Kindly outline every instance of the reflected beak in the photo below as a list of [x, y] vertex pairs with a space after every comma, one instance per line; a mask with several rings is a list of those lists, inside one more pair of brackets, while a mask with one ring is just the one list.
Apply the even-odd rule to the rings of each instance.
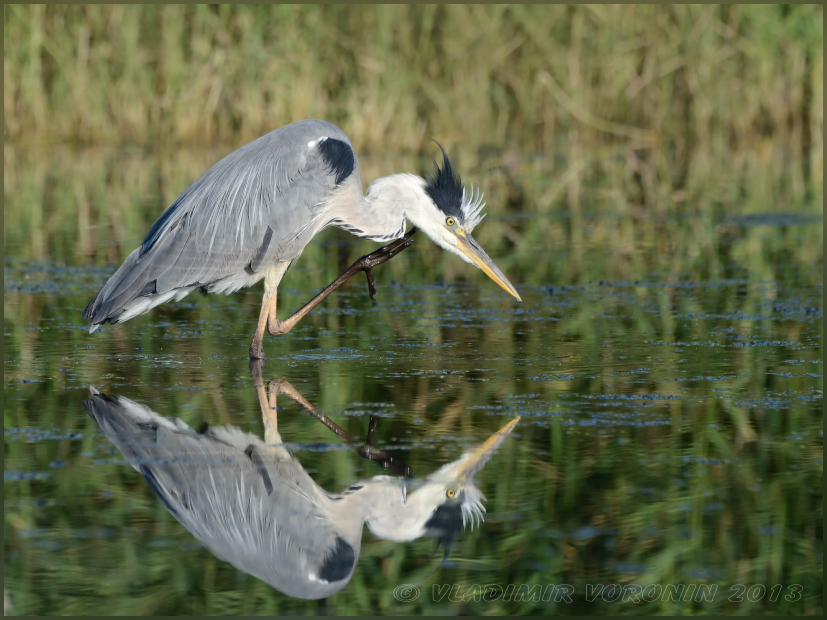
[[521, 302], [521, 298], [514, 287], [500, 270], [493, 262], [470, 234], [460, 230], [455, 234], [459, 242], [458, 247], [462, 253], [512, 296]]
[[491, 457], [500, 445], [504, 442], [505, 438], [509, 435], [520, 420], [520, 416], [518, 416], [494, 434], [484, 443], [472, 451], [460, 464], [457, 473], [458, 480], [466, 481], [475, 475]]

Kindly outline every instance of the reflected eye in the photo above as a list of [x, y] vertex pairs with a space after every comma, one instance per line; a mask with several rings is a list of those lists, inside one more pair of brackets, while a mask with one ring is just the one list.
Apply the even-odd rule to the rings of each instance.
[[449, 498], [453, 498], [456, 494], [455, 490], [452, 489], [448, 489], [446, 493], [446, 496]]
[[450, 227], [452, 227], [454, 226], [456, 222], [454, 218], [450, 217], [449, 216], [446, 220], [446, 225]]

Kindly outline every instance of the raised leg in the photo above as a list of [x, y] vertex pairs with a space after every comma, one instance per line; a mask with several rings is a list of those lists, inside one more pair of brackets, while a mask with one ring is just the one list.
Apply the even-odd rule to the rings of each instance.
[[374, 299], [376, 289], [372, 273], [372, 268], [387, 261], [412, 244], [412, 236], [418, 231], [413, 227], [405, 236], [369, 254], [362, 257], [354, 263], [334, 281], [285, 321], [278, 321], [275, 315], [275, 297], [268, 323], [268, 330], [271, 335], [280, 335], [288, 332], [317, 305], [349, 279], [361, 271], [365, 272], [367, 278], [370, 297]]
[[275, 291], [270, 301], [268, 319], [267, 318], [268, 332], [269, 330], [269, 326], [276, 325], [278, 324], [277, 313], [277, 291]]

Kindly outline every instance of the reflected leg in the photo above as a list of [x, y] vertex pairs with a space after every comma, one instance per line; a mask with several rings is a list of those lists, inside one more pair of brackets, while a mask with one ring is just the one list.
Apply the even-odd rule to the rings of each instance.
[[270, 389], [268, 394], [265, 390], [262, 369], [263, 364], [261, 360], [251, 360], [250, 365], [250, 371], [253, 378], [261, 412], [264, 426], [265, 443], [269, 445], [278, 445], [282, 443], [278, 430], [277, 409], [277, 391]]
[[308, 411], [309, 413], [320, 421], [338, 436], [351, 444], [354, 443], [354, 439], [345, 431], [331, 420], [322, 412], [318, 410], [297, 390], [287, 381], [283, 379], [274, 379], [270, 381], [268, 388], [271, 392], [286, 395]]
[[354, 448], [360, 456], [378, 463], [385, 468], [391, 468], [406, 477], [412, 477], [411, 468], [398, 459], [380, 449], [376, 448], [372, 445], [374, 433], [377, 425], [377, 418], [370, 417], [368, 434], [365, 444], [362, 444], [350, 435], [309, 402], [306, 398], [287, 381], [282, 379], [274, 379], [270, 381], [269, 388], [272, 393], [278, 392], [291, 398], [300, 405], [337, 435]]
[[361, 271], [365, 272], [370, 296], [373, 300], [376, 289], [372, 272], [372, 268], [388, 260], [412, 244], [412, 237], [418, 230], [413, 227], [405, 236], [383, 247], [376, 251], [362, 257], [354, 263], [334, 281], [285, 321], [278, 321], [275, 316], [275, 301], [273, 308], [273, 313], [268, 324], [268, 330], [271, 335], [280, 335], [288, 332], [317, 305], [349, 279]]

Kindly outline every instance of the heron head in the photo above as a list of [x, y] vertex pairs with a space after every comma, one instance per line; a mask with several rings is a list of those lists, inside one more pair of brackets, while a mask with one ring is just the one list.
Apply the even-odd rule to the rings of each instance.
[[424, 525], [425, 535], [436, 539], [437, 547], [442, 544], [446, 558], [453, 542], [466, 525], [470, 524], [472, 529], [483, 521], [485, 509], [482, 503], [486, 498], [475, 485], [472, 477], [482, 468], [514, 428], [521, 418], [517, 417], [472, 451], [466, 453], [458, 460], [443, 467], [427, 478], [422, 488], [416, 491], [430, 498], [434, 505], [433, 511]]
[[443, 147], [437, 143], [443, 153], [443, 167], [434, 162], [434, 175], [424, 180], [424, 191], [425, 197], [420, 212], [409, 212], [408, 217], [412, 222], [441, 247], [458, 255], [465, 261], [475, 265], [517, 300], [521, 299], [515, 288], [470, 234], [484, 216], [480, 213], [485, 205], [482, 192], [472, 186], [468, 190], [463, 186], [459, 176], [454, 172]]

